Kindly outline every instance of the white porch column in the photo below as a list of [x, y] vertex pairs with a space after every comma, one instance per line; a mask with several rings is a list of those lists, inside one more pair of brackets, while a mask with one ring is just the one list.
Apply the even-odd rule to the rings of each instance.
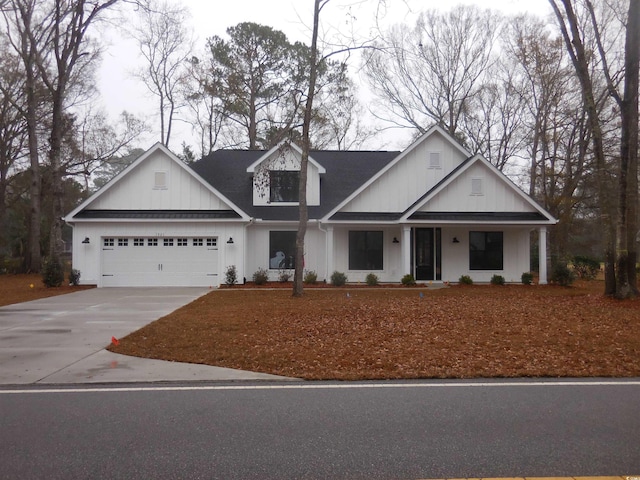
[[327, 227], [326, 234], [326, 263], [326, 279], [327, 283], [330, 283], [330, 279], [332, 274], [334, 270], [334, 228], [331, 226]]
[[539, 230], [539, 284], [543, 285], [547, 284], [547, 227], [540, 227]]
[[401, 238], [402, 260], [402, 267], [404, 271], [400, 272], [401, 276], [412, 273], [411, 262], [411, 227], [403, 227], [402, 232]]

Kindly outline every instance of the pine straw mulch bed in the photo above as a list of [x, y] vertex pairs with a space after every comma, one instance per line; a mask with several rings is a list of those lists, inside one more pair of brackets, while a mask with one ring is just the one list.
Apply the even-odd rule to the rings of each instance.
[[0, 277], [0, 306], [3, 306], [71, 293], [76, 291], [94, 288], [94, 286], [74, 286], [64, 283], [58, 287], [46, 287], [43, 283], [41, 274], [2, 274]]
[[215, 291], [126, 337], [108, 349], [114, 352], [135, 356], [212, 365], [307, 379], [359, 380], [364, 379], [531, 377], [619, 377], [640, 376], [640, 300], [618, 301], [602, 296], [603, 282], [577, 282], [573, 287], [512, 285], [504, 286], [474, 285], [430, 290], [427, 286], [412, 288], [339, 288], [307, 289], [303, 298], [292, 298], [290, 289], [258, 290], [231, 288]]

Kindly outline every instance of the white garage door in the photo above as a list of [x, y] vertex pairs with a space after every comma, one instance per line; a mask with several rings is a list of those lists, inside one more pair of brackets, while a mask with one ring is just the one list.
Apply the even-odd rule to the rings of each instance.
[[215, 286], [219, 285], [218, 272], [218, 238], [163, 237], [102, 237], [102, 286]]

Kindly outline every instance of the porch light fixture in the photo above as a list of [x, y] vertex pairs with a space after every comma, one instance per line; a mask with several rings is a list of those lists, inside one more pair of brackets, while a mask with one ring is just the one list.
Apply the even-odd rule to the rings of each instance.
[[83, 241], [80, 243], [85, 244], [90, 244], [90, 240], [89, 237], [85, 237]]
[[229, 237], [229, 238], [226, 243], [229, 244], [234, 244], [234, 241], [232, 237]]
[[394, 237], [392, 243], [397, 244], [399, 243], [399, 239], [398, 241], [397, 237]]
[[456, 238], [458, 237], [453, 237], [452, 243], [460, 243], [460, 241]]

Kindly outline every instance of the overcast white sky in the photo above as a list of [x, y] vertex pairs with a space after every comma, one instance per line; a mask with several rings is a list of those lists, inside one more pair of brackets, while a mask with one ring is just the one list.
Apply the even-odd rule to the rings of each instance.
[[[192, 13], [191, 25], [196, 41], [196, 49], [202, 49], [207, 38], [214, 35], [225, 36], [225, 29], [241, 22], [250, 21], [270, 26], [286, 33], [290, 40], [299, 40], [308, 43], [312, 11], [312, 0], [181, 0]], [[417, 13], [423, 10], [437, 8], [446, 9], [458, 4], [475, 4], [482, 8], [490, 8], [509, 14], [528, 12], [545, 15], [551, 11], [547, 0], [386, 0], [387, 10], [376, 12], [381, 0], [334, 0], [323, 13], [321, 21], [323, 29], [346, 29], [348, 15], [355, 17], [354, 24], [360, 34], [366, 35], [373, 25], [377, 16], [379, 22], [386, 26], [396, 23], [413, 24]], [[123, 38], [122, 33], [112, 32], [109, 36], [110, 45], [104, 53], [102, 64], [98, 74], [98, 80], [102, 104], [113, 120], [123, 109], [145, 118], [154, 127], [158, 124], [155, 114], [157, 108], [151, 95], [139, 81], [131, 76], [131, 71], [140, 63], [135, 42]], [[182, 140], [192, 143], [188, 129], [185, 125], [176, 125], [177, 135], [173, 137], [170, 146], [173, 151], [180, 152]], [[147, 148], [160, 139], [157, 133], [142, 141], [142, 147]], [[407, 145], [394, 145], [393, 148], [402, 148]]]

